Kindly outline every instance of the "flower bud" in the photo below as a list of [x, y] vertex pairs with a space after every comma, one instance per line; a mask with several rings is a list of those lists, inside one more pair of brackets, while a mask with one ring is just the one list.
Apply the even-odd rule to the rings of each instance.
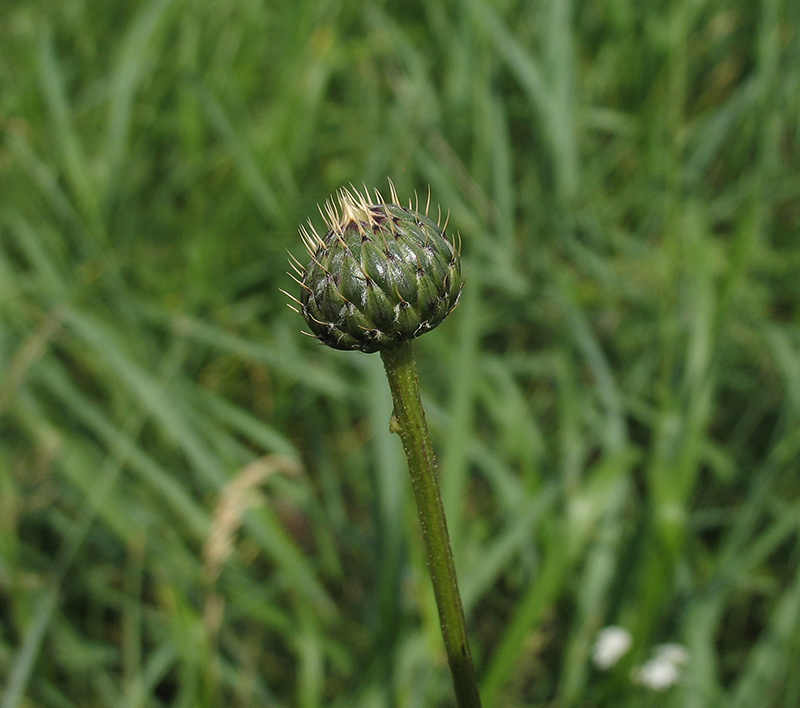
[[390, 192], [394, 203], [385, 203], [376, 192], [377, 203], [370, 204], [368, 195], [342, 189], [338, 196], [338, 210], [329, 200], [323, 213], [328, 231], [321, 237], [310, 225], [310, 231], [301, 226], [301, 235], [312, 260], [304, 269], [298, 261], [293, 264], [301, 290], [298, 305], [313, 335], [327, 345], [337, 349], [373, 352], [394, 346], [423, 334], [439, 325], [458, 303], [463, 283], [458, 249], [446, 238], [444, 229], [417, 209], [400, 206], [393, 185]]

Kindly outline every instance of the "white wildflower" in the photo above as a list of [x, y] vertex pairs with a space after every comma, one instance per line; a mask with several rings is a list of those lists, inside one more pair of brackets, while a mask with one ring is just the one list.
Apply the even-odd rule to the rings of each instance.
[[593, 660], [595, 664], [599, 669], [604, 670], [608, 669], [615, 665], [623, 655], [627, 652], [631, 645], [632, 639], [630, 632], [622, 627], [614, 626], [610, 626], [601, 630], [598, 634], [593, 650]]
[[685, 647], [677, 643], [659, 644], [655, 649], [655, 656], [671, 663], [679, 667], [685, 666], [689, 661], [689, 654]]
[[663, 644], [655, 648], [653, 657], [644, 664], [633, 671], [632, 677], [634, 681], [646, 687], [656, 691], [664, 691], [678, 683], [681, 677], [681, 669], [689, 662], [689, 655], [686, 649], [678, 644]]

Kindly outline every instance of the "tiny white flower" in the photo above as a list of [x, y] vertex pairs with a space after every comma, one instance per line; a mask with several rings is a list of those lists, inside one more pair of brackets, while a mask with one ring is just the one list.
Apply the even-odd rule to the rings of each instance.
[[656, 656], [670, 662], [678, 667], [685, 666], [689, 661], [689, 654], [685, 647], [676, 643], [669, 643], [667, 644], [658, 645], [655, 649]]
[[665, 644], [655, 647], [654, 656], [643, 665], [633, 671], [632, 676], [634, 681], [655, 691], [663, 691], [677, 684], [681, 677], [681, 668], [689, 662], [689, 655], [686, 649], [678, 644]]
[[599, 669], [604, 670], [608, 669], [615, 665], [623, 655], [627, 652], [631, 645], [632, 639], [630, 632], [622, 627], [614, 626], [610, 626], [601, 630], [598, 634], [593, 650], [593, 660], [595, 664]]

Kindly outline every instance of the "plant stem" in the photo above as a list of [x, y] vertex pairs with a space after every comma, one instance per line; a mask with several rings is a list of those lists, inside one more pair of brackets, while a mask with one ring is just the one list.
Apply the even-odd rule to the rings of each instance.
[[447, 655], [459, 708], [481, 708], [480, 699], [475, 671], [467, 638], [465, 621], [439, 486], [435, 470], [435, 459], [422, 405], [412, 343], [408, 341], [395, 347], [380, 351], [393, 398], [394, 408], [390, 429], [399, 434], [407, 459], [420, 520], [425, 547]]

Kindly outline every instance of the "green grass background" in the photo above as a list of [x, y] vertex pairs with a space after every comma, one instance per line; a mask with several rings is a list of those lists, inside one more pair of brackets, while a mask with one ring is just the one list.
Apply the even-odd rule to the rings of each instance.
[[[391, 405], [378, 356], [330, 351], [300, 333], [303, 321], [286, 306], [286, 248], [303, 257], [296, 226], [310, 217], [320, 229], [316, 204], [349, 182], [387, 191], [388, 176], [404, 199], [430, 191], [461, 235], [467, 280], [461, 305], [416, 347], [485, 708], [640, 706], [795, 708], [800, 704], [800, 6], [795, 0], [413, 0], [405, 4], [374, 0], [152, 0], [120, 2], [4, 0], [0, 16], [0, 707], [174, 706], [420, 708], [453, 706], [449, 679], [400, 443], [387, 431]], [[659, 694], [631, 682], [630, 672], [663, 641], [681, 642], [692, 657], [678, 686]], [[593, 668], [590, 651], [598, 630], [612, 623], [630, 629], [635, 644], [620, 664], [605, 673]]]

